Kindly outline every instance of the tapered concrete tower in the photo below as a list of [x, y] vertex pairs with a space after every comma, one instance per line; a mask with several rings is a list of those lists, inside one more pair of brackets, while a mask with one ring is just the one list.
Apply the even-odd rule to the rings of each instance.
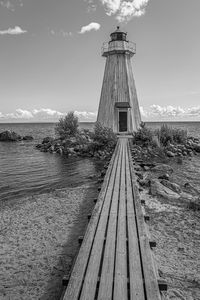
[[115, 133], [132, 133], [133, 131], [137, 131], [141, 122], [141, 118], [139, 108], [138, 101], [131, 63], [131, 58], [136, 52], [136, 46], [134, 43], [127, 41], [127, 33], [121, 31], [117, 26], [117, 30], [110, 34], [111, 39], [108, 43], [104, 43], [102, 49], [102, 56], [106, 58], [106, 62], [99, 106], [97, 120], [99, 122], [104, 126], [112, 128]]

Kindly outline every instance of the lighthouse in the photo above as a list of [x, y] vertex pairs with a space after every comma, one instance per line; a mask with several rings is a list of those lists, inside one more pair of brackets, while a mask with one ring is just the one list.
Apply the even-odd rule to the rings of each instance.
[[99, 106], [97, 120], [97, 122], [101, 123], [103, 126], [111, 128], [116, 133], [121, 134], [132, 133], [138, 129], [141, 123], [141, 119], [138, 101], [134, 79], [132, 70], [131, 61], [132, 56], [136, 53], [136, 44], [127, 40], [127, 33], [120, 30], [119, 25], [116, 31], [110, 34], [110, 41], [103, 44], [102, 51], [102, 56], [106, 58], [106, 62]]

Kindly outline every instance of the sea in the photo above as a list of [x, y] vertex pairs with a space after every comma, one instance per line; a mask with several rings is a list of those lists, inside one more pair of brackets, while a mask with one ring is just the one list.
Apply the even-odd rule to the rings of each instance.
[[[87, 183], [89, 178], [98, 172], [100, 167], [99, 163], [95, 159], [81, 158], [67, 158], [61, 155], [41, 152], [35, 148], [36, 144], [42, 141], [43, 138], [49, 136], [55, 136], [55, 123], [8, 123], [10, 124], [0, 123], [0, 132], [7, 130], [12, 130], [23, 136], [28, 135], [32, 135], [34, 139], [32, 141], [8, 142], [0, 142], [0, 201], [6, 201], [12, 199], [18, 199], [22, 197], [48, 192], [60, 188], [75, 187]], [[184, 163], [179, 168], [179, 175], [177, 175], [177, 179], [183, 175], [185, 180], [191, 182], [200, 192], [200, 156], [198, 155], [193, 157], [189, 160], [185, 159]], [[175, 128], [187, 130], [188, 135], [194, 136], [200, 138], [200, 122], [165, 122], [165, 124]], [[150, 128], [155, 129], [160, 128], [163, 123], [159, 122], [147, 122], [146, 125]], [[88, 123], [80, 123], [80, 127], [90, 129], [94, 128], [94, 123]]]

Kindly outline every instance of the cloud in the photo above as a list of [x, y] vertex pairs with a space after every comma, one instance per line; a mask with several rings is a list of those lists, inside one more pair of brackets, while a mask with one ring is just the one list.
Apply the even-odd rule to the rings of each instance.
[[140, 107], [141, 116], [144, 118], [142, 119], [159, 121], [166, 120], [172, 121], [181, 120], [199, 120], [200, 116], [200, 106], [193, 107], [183, 108], [179, 106], [172, 106], [170, 105], [166, 106], [162, 106], [155, 104], [154, 104], [149, 107], [149, 109], [145, 109], [142, 107]]
[[15, 7], [18, 6], [22, 7], [23, 5], [23, 4], [22, 0], [16, 0], [14, 5], [12, 2], [14, 1], [5, 0], [1, 0], [3, 1], [0, 1], [0, 6], [1, 6], [11, 11], [15, 11]]
[[110, 16], [117, 13], [117, 12], [120, 8], [121, 2], [121, 0], [100, 0], [102, 3], [104, 7], [105, 5], [106, 13], [106, 14]]
[[144, 109], [141, 105], [139, 108], [140, 110], [141, 116], [146, 117], [148, 116], [148, 112], [145, 110]]
[[22, 30], [19, 26], [15, 26], [14, 28], [10, 28], [6, 30], [2, 30], [0, 31], [0, 35], [18, 35], [23, 34], [27, 32], [26, 30]]
[[56, 31], [52, 29], [50, 31], [51, 36], [52, 35], [57, 36], [68, 37], [73, 35], [72, 32], [63, 31], [65, 30], [61, 29], [60, 31]]
[[97, 7], [97, 6], [94, 2], [94, 0], [85, 0], [83, 1], [87, 2], [88, 6], [87, 8], [87, 12], [90, 12], [88, 13], [96, 11]]
[[87, 25], [82, 27], [79, 33], [82, 34], [86, 33], [84, 32], [90, 32], [88, 31], [94, 30], [96, 31], [100, 29], [101, 25], [99, 23], [91, 22], [91, 23]]
[[193, 107], [188, 109], [188, 114], [192, 116], [200, 116], [200, 106], [196, 106], [198, 107]]
[[[0, 112], [0, 121], [5, 121], [3, 122], [10, 121], [16, 121], [18, 120], [23, 121], [21, 120], [28, 121], [36, 121], [34, 122], [41, 121], [48, 121], [53, 122], [53, 121], [57, 122], [60, 118], [65, 116], [68, 112], [59, 112], [59, 111], [48, 108], [46, 108], [34, 109], [30, 111], [19, 108], [14, 112], [2, 114], [4, 113]], [[79, 121], [96, 121], [97, 112], [77, 111], [73, 112], [78, 116]]]
[[55, 119], [59, 119], [60, 117], [64, 116], [64, 113], [58, 112], [60, 111], [53, 110], [49, 108], [42, 108], [40, 109], [34, 109], [32, 113], [35, 118], [44, 119], [44, 120], [47, 119], [51, 118]]
[[151, 114], [160, 116], [165, 117], [174, 117], [186, 114], [187, 112], [187, 110], [185, 110], [182, 108], [178, 106], [178, 107], [169, 106], [165, 106], [161, 107], [160, 105], [155, 105], [155, 104], [150, 107], [151, 109]]
[[130, 1], [122, 0], [100, 0], [106, 11], [106, 14], [110, 16], [115, 15], [115, 18], [120, 22], [127, 22], [133, 18], [134, 17], [139, 17], [145, 14], [145, 10], [149, 0], [128, 0]]
[[0, 1], [0, 5], [3, 7], [7, 8], [9, 10], [14, 11], [15, 7], [14, 4], [13, 4], [9, 1]]
[[80, 112], [78, 111], [73, 112], [75, 113], [75, 114], [79, 119], [79, 121], [96, 121], [97, 113], [98, 112], [90, 112], [84, 111]]

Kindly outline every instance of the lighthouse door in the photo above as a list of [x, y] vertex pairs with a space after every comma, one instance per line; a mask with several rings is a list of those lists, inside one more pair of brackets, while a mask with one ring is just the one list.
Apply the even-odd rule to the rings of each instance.
[[127, 132], [127, 111], [119, 111], [119, 132]]

